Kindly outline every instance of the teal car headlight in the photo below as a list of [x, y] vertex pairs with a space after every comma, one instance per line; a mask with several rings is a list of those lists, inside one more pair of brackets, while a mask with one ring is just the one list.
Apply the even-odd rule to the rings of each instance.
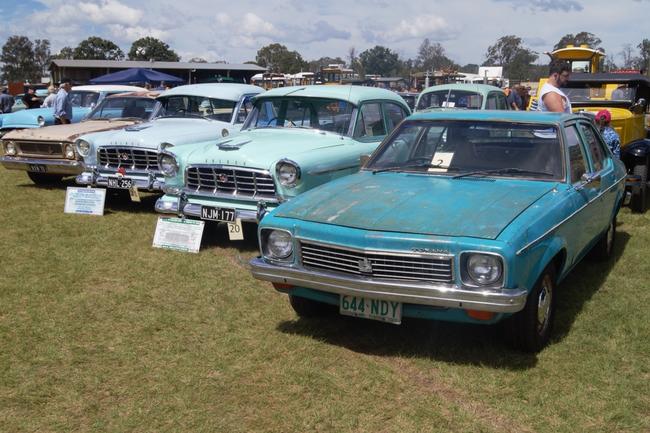
[[176, 175], [178, 171], [178, 164], [174, 155], [167, 153], [161, 153], [159, 160], [159, 167], [162, 173], [166, 176], [171, 177]]
[[275, 229], [262, 229], [261, 234], [262, 254], [263, 252], [264, 257], [274, 260], [281, 260], [289, 258], [293, 252], [293, 244], [292, 235], [288, 231]]
[[282, 186], [291, 188], [295, 186], [300, 178], [301, 172], [298, 164], [290, 160], [285, 159], [280, 161], [276, 165], [276, 175], [279, 182]]
[[91, 144], [84, 140], [79, 139], [75, 144], [78, 152], [82, 157], [87, 157], [90, 153], [91, 146], [89, 145]]
[[43, 116], [38, 116], [37, 119], [38, 124], [41, 128], [42, 127], [45, 125], [45, 120]]
[[461, 267], [463, 282], [470, 285], [487, 286], [492, 286], [501, 285], [503, 281], [503, 261], [501, 257], [495, 254], [473, 253], [465, 253], [462, 257], [462, 263]]

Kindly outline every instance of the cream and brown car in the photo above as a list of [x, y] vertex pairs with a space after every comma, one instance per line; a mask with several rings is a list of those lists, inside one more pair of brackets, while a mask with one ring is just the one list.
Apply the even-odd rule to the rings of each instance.
[[131, 125], [149, 120], [159, 108], [155, 98], [158, 92], [134, 92], [114, 95], [103, 99], [88, 115], [84, 120], [78, 123], [12, 131], [2, 137], [0, 162], [6, 169], [24, 170], [32, 181], [37, 184], [46, 184], [60, 181], [65, 176], [79, 175], [83, 170], [83, 161], [73, 145], [77, 137], [85, 134], [123, 128]]

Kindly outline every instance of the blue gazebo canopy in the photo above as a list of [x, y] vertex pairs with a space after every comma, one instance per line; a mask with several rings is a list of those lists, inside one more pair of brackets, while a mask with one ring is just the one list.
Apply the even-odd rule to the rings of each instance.
[[108, 74], [89, 80], [91, 84], [120, 84], [143, 83], [158, 83], [162, 82], [179, 84], [186, 82], [183, 79], [164, 73], [150, 69], [140, 68], [132, 68]]

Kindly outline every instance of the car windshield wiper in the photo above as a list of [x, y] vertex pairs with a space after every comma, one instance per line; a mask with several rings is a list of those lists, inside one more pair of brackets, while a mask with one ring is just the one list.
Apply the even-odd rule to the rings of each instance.
[[372, 173], [373, 174], [390, 171], [403, 171], [409, 169], [420, 168], [424, 168], [428, 169], [433, 168], [450, 169], [450, 167], [441, 164], [421, 163], [419, 164], [415, 164], [396, 166], [387, 167], [373, 170]]
[[508, 168], [490, 169], [478, 170], [470, 171], [453, 176], [453, 179], [477, 175], [504, 174], [522, 174], [539, 175], [551, 177], [555, 175], [549, 172], [528, 170], [512, 167]]
[[175, 113], [173, 114], [163, 115], [156, 117], [159, 118], [177, 118], [188, 117], [199, 118], [210, 121], [213, 120], [209, 118], [209, 117], [193, 113]]

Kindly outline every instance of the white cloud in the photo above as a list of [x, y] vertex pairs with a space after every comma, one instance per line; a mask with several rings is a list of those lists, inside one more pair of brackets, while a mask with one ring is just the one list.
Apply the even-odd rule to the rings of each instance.
[[387, 30], [378, 31], [376, 25], [374, 28], [365, 30], [366, 37], [376, 40], [378, 42], [397, 42], [409, 39], [422, 39], [428, 37], [433, 37], [437, 40], [443, 40], [450, 39], [456, 32], [443, 17], [436, 15], [421, 15], [411, 19], [403, 19], [396, 25], [383, 25]]
[[104, 0], [98, 4], [89, 2], [80, 2], [78, 5], [79, 10], [92, 22], [98, 24], [113, 24], [134, 25], [138, 24], [143, 15], [143, 11], [132, 8], [121, 3], [117, 0]]
[[123, 41], [132, 42], [143, 37], [150, 36], [159, 39], [164, 39], [169, 36], [169, 32], [161, 29], [151, 28], [147, 28], [140, 26], [124, 26], [120, 24], [110, 24], [108, 27], [113, 37]]

